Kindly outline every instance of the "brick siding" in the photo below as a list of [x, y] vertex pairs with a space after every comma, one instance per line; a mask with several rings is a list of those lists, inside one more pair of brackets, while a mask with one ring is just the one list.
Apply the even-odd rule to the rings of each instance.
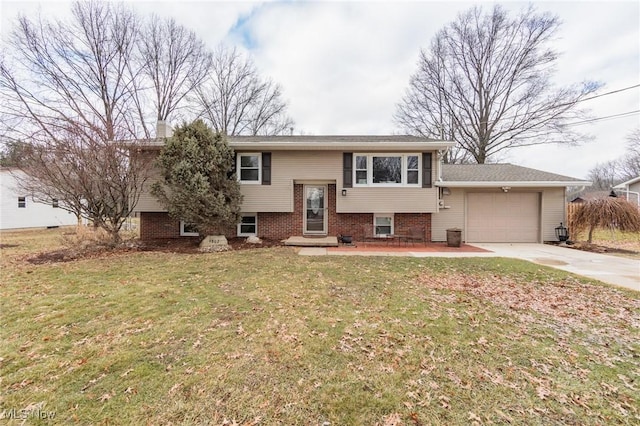
[[142, 240], [176, 238], [180, 237], [180, 224], [178, 220], [172, 218], [165, 212], [140, 212], [140, 235]]
[[[294, 213], [266, 212], [258, 213], [257, 222], [259, 237], [278, 240], [285, 239], [291, 236], [298, 236], [303, 234], [304, 185], [300, 184], [294, 184]], [[328, 187], [327, 201], [328, 213], [328, 235], [351, 235], [357, 240], [363, 237], [363, 225], [370, 236], [373, 231], [373, 213], [336, 213], [336, 185], [331, 183]], [[180, 230], [179, 221], [171, 218], [167, 213], [151, 212], [143, 212], [140, 216], [141, 239], [170, 238], [180, 238]], [[426, 240], [431, 242], [431, 213], [395, 213], [394, 218], [394, 226], [395, 230], [416, 226], [425, 226]], [[235, 230], [230, 230], [226, 236], [231, 237], [235, 236]]]

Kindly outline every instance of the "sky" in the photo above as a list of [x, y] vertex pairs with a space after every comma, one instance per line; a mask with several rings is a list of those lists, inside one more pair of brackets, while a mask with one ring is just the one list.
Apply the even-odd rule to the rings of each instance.
[[[155, 13], [163, 17], [172, 17], [195, 32], [212, 49], [221, 43], [238, 48], [250, 56], [262, 75], [280, 84], [292, 118], [295, 122], [294, 134], [329, 135], [370, 135], [398, 134], [401, 130], [393, 121], [393, 115], [407, 88], [411, 75], [416, 71], [420, 48], [427, 48], [436, 32], [474, 5], [490, 8], [494, 2], [434, 1], [345, 1], [323, 2], [293, 1], [256, 2], [188, 1], [141, 1], [124, 1], [143, 15]], [[552, 82], [560, 87], [589, 80], [603, 83], [600, 94], [621, 90], [582, 103], [594, 119], [629, 113], [623, 117], [602, 119], [578, 126], [578, 130], [594, 137], [577, 147], [547, 145], [511, 150], [500, 161], [585, 179], [589, 170], [597, 164], [625, 156], [626, 136], [640, 124], [640, 87], [628, 88], [640, 84], [640, 1], [533, 1], [539, 12], [551, 12], [561, 19], [562, 25], [552, 47], [561, 53]], [[69, 13], [71, 3], [64, 1], [0, 1], [0, 33], [4, 39], [9, 33], [19, 12], [33, 17], [39, 10], [44, 17], [60, 17]], [[499, 3], [515, 13], [528, 5], [523, 2], [508, 1]]]

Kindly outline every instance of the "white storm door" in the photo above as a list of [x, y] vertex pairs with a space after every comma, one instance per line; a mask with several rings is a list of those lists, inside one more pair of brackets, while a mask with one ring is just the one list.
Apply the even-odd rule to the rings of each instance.
[[304, 192], [305, 196], [304, 201], [304, 215], [303, 219], [304, 225], [304, 234], [327, 234], [327, 185], [304, 185]]

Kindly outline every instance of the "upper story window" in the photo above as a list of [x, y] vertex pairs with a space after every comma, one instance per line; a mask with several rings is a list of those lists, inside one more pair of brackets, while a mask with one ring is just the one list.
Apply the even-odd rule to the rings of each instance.
[[408, 155], [406, 158], [407, 181], [406, 179], [407, 184], [419, 184], [419, 175], [420, 177], [419, 168], [419, 155]]
[[59, 200], [55, 198], [53, 199], [52, 200], [52, 207], [55, 208], [59, 208]]
[[367, 184], [367, 169], [368, 157], [363, 155], [357, 155], [355, 158], [355, 180], [356, 184]]
[[374, 185], [388, 185], [392, 186], [409, 185], [420, 185], [420, 156], [416, 154], [354, 154], [355, 164], [354, 170], [355, 176], [355, 186]]
[[255, 183], [257, 184], [261, 182], [261, 154], [255, 153], [238, 154], [238, 161], [239, 179], [241, 183]]
[[26, 208], [26, 197], [18, 197], [18, 208]]

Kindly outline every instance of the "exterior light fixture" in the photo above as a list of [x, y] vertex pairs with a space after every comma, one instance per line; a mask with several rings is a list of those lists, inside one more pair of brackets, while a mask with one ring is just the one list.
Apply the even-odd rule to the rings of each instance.
[[506, 193], [507, 192], [512, 188], [508, 186], [504, 186], [500, 189], [502, 189], [502, 191]]
[[556, 238], [557, 236], [558, 241], [562, 242], [566, 242], [569, 238], [568, 228], [564, 227], [562, 221], [559, 226], [555, 228]]
[[343, 195], [341, 196], [345, 196], [347, 195], [347, 191], [346, 189], [342, 189], [341, 194]]

